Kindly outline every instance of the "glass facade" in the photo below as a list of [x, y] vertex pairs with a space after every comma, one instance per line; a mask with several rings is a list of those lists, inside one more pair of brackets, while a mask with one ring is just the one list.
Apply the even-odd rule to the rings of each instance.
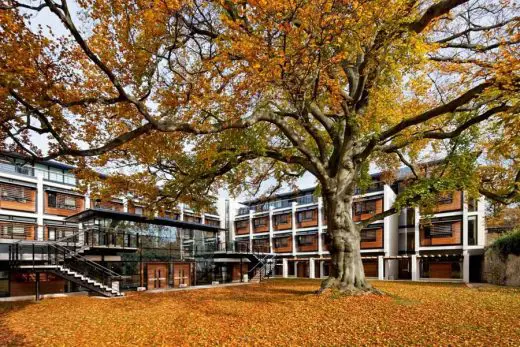
[[[123, 215], [114, 214], [114, 217], [96, 216], [82, 221], [82, 231], [83, 243], [89, 247], [96, 249], [106, 247], [112, 250], [109, 256], [104, 256], [99, 263], [123, 276], [119, 287], [125, 290], [134, 289], [156, 283], [159, 276], [163, 282], [160, 286], [147, 289], [174, 287], [176, 279], [181, 271], [187, 285], [211, 283], [214, 265], [211, 256], [217, 248], [217, 230], [212, 231], [196, 229], [192, 227], [171, 225], [163, 222], [159, 223], [155, 220], [141, 221], [125, 220]], [[178, 270], [182, 265], [182, 271]]]

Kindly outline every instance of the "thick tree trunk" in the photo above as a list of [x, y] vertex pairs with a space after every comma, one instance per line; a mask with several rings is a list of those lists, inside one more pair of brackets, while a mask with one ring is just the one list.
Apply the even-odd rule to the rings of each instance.
[[[327, 218], [327, 241], [331, 257], [331, 268], [329, 277], [322, 282], [320, 292], [330, 289], [335, 289], [348, 294], [359, 294], [363, 293], [376, 292], [366, 280], [360, 253], [360, 234], [352, 218], [351, 212], [352, 208], [353, 189], [341, 187], [332, 191], [324, 192], [323, 196], [326, 208]], [[347, 184], [345, 181], [341, 184]]]

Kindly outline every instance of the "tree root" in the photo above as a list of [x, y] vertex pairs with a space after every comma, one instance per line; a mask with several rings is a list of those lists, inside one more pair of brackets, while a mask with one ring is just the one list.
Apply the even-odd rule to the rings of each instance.
[[329, 277], [322, 282], [320, 289], [316, 291], [316, 295], [321, 295], [329, 292], [336, 293], [347, 296], [374, 295], [381, 296], [386, 294], [367, 283], [359, 287], [349, 283], [342, 283], [337, 278]]

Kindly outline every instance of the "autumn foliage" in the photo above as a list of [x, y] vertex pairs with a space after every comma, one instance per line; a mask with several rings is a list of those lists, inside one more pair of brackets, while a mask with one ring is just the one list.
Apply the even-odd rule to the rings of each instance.
[[[178, 201], [205, 207], [219, 188], [227, 187], [233, 195], [246, 191], [256, 193], [263, 181], [275, 180], [266, 193], [271, 193], [307, 173], [314, 175], [327, 208], [332, 270], [329, 284], [348, 290], [367, 289], [359, 251], [359, 231], [370, 223], [398, 212], [401, 207], [433, 204], [441, 194], [463, 190], [473, 199], [481, 194], [505, 204], [520, 201], [519, 93], [520, 89], [518, 2], [495, 0], [429, 0], [425, 1], [293, 0], [289, 1], [195, 0], [152, 1], [44, 0], [39, 3], [17, 0], [0, 2], [0, 116], [2, 148], [24, 152], [35, 160], [62, 158], [78, 162], [85, 177], [93, 178], [92, 167], [104, 168], [112, 176], [90, 186], [94, 192], [128, 194], [155, 209], [170, 208]], [[350, 215], [355, 188], [368, 186], [370, 168], [383, 169], [382, 180], [392, 183], [400, 166], [408, 167], [409, 176], [393, 207], [355, 225]], [[34, 21], [46, 14], [55, 27], [38, 26]], [[47, 152], [38, 148], [36, 138], [43, 138], [50, 144]]]
[[316, 280], [275, 280], [264, 284], [159, 294], [134, 293], [123, 299], [105, 300], [88, 297], [75, 297], [44, 300], [38, 303], [26, 303], [0, 304], [0, 337], [4, 345], [39, 345], [82, 346], [105, 345], [122, 346], [129, 345], [148, 346], [153, 345], [198, 346], [213, 345], [236, 346], [253, 346], [404, 345], [516, 345], [520, 339], [520, 291], [514, 288], [488, 287], [471, 289], [461, 284], [375, 282], [376, 287], [388, 293], [388, 296], [315, 296]]

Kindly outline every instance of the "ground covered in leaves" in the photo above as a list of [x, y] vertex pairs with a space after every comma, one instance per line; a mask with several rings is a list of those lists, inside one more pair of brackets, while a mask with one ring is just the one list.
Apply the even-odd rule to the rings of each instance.
[[131, 345], [268, 345], [276, 346], [297, 345], [421, 344], [436, 345], [520, 345], [520, 289], [495, 287], [468, 288], [461, 284], [438, 284], [391, 282], [373, 282], [375, 286], [389, 295], [349, 297], [331, 294], [319, 296], [313, 294], [320, 282], [313, 280], [273, 280], [261, 284], [159, 294], [143, 293], [130, 293], [125, 299], [105, 300], [89, 297], [75, 297], [43, 300], [37, 303], [0, 303], [0, 341], [1, 345], [68, 345], [72, 346]]

